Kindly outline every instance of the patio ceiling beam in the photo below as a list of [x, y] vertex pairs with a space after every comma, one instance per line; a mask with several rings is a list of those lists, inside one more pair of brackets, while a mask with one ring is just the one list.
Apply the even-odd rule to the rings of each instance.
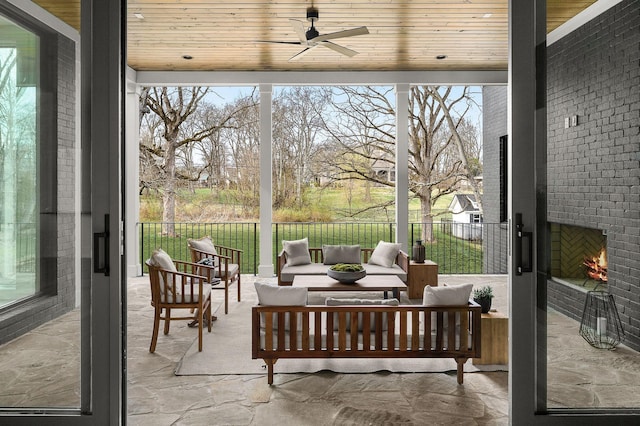
[[388, 85], [401, 84], [432, 85], [506, 85], [508, 81], [508, 75], [507, 70], [501, 71], [377, 71], [301, 72], [263, 71], [232, 72], [216, 71], [132, 71], [128, 73], [129, 78], [133, 78], [136, 83], [143, 86], [242, 86], [263, 84], [284, 85]]

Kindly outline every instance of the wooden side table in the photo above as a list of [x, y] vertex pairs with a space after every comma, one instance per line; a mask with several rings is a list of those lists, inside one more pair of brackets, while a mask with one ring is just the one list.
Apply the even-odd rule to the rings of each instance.
[[481, 314], [481, 358], [475, 358], [471, 360], [474, 365], [508, 365], [508, 352], [509, 348], [508, 341], [508, 317], [504, 314], [500, 312], [490, 312], [486, 314]]
[[438, 286], [438, 266], [436, 263], [426, 259], [424, 263], [415, 263], [414, 261], [410, 261], [409, 265], [408, 282], [407, 281], [408, 289], [408, 297], [412, 299], [422, 299], [425, 285]]

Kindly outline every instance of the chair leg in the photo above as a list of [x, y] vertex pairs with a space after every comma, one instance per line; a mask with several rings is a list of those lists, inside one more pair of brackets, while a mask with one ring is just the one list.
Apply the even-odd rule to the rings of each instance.
[[241, 276], [238, 272], [237, 279], [237, 290], [238, 294], [237, 299], [239, 303], [241, 300]]
[[170, 323], [171, 309], [169, 308], [165, 308], [165, 316], [164, 329], [164, 333], [166, 336], [169, 332], [170, 327]]
[[457, 380], [458, 384], [463, 384], [463, 367], [465, 363], [467, 360], [467, 358], [456, 358], [457, 366]]
[[225, 309], [225, 314], [228, 314], [228, 298], [229, 282], [227, 281], [225, 281], [225, 288], [224, 293], [225, 293], [224, 297]]
[[149, 351], [154, 354], [155, 350], [157, 341], [159, 326], [161, 310], [159, 308], [155, 308], [153, 329], [151, 343]]
[[208, 327], [208, 332], [211, 332], [213, 319], [212, 316], [212, 310], [211, 301], [209, 298], [208, 305], [206, 311], [207, 312], [206, 315]]
[[264, 361], [267, 366], [268, 380], [268, 384], [270, 385], [274, 384], [273, 383], [274, 366], [277, 361], [277, 359], [264, 359]]
[[[202, 317], [198, 322], [198, 349], [200, 353], [202, 350], [203, 329], [203, 322]], [[200, 308], [197, 310], [202, 313], [203, 313], [204, 309]]]

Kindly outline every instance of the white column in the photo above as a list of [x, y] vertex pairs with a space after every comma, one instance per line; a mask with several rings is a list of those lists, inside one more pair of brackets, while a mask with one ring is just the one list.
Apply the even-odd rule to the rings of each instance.
[[274, 273], [272, 241], [272, 84], [260, 84], [259, 88], [260, 92], [260, 243], [260, 263], [258, 269], [258, 275], [261, 277], [272, 277]]
[[395, 90], [396, 94], [396, 192], [396, 242], [402, 243], [402, 250], [408, 252], [408, 219], [409, 215], [408, 206], [408, 123], [409, 117], [408, 108], [409, 104], [408, 100], [410, 84], [396, 84]]
[[125, 216], [126, 271], [127, 277], [141, 276], [142, 272], [139, 256], [140, 251], [138, 230], [136, 225], [139, 221], [139, 198], [138, 194], [139, 182], [139, 99], [140, 91], [135, 81], [128, 81], [127, 85], [125, 118], [126, 122], [125, 129], [125, 177], [126, 181], [124, 198], [125, 206]]

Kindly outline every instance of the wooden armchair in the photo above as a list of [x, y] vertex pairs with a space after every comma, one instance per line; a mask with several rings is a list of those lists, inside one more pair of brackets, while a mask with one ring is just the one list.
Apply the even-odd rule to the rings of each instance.
[[[192, 239], [188, 239], [188, 245], [191, 255], [192, 263], [201, 264], [212, 267], [201, 270], [199, 273], [204, 276], [211, 282], [214, 277], [220, 279], [220, 286], [213, 285], [212, 290], [224, 290], [224, 313], [228, 314], [229, 292], [229, 287], [235, 282], [237, 282], [237, 300], [241, 301], [241, 277], [240, 270], [242, 250], [232, 248], [219, 245], [214, 245], [209, 237], [204, 237], [196, 240]], [[203, 263], [206, 259], [210, 259], [207, 263]]]
[[[158, 248], [146, 263], [148, 267], [151, 289], [151, 305], [155, 308], [152, 338], [150, 348], [151, 354], [155, 351], [160, 320], [164, 320], [164, 335], [168, 334], [171, 320], [194, 320], [194, 312], [200, 317], [197, 322], [198, 330], [198, 349], [202, 352], [203, 323], [207, 323], [208, 331], [211, 332], [211, 286], [205, 277], [188, 272], [193, 271], [194, 265], [188, 262], [174, 261], [164, 252]], [[175, 309], [189, 309], [189, 316], [176, 316], [172, 314]]]

